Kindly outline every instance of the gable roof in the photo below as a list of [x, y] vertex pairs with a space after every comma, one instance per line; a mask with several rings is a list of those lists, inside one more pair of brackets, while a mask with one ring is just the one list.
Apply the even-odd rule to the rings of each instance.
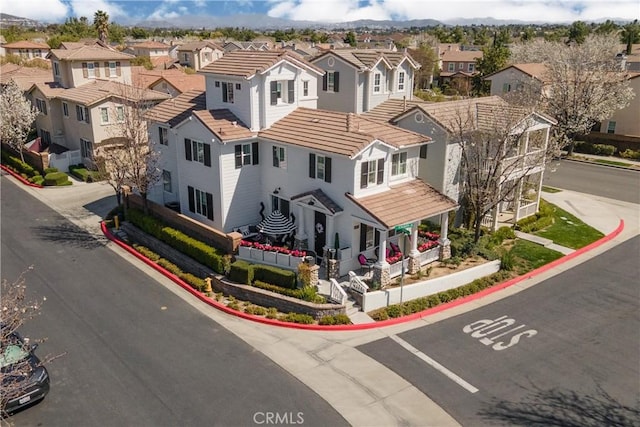
[[256, 136], [256, 132], [253, 132], [228, 109], [219, 109], [215, 110], [207, 110], [193, 111], [193, 115], [198, 119], [213, 133], [224, 143], [235, 140], [244, 139], [248, 139]]
[[478, 59], [483, 58], [483, 52], [478, 50], [476, 51], [468, 51], [448, 50], [441, 53], [440, 59], [444, 62], [474, 62]]
[[12, 80], [16, 83], [21, 90], [26, 91], [35, 83], [43, 83], [53, 79], [51, 71], [36, 67], [26, 67], [8, 63], [0, 65], [0, 85], [6, 85]]
[[62, 49], [76, 49], [85, 46], [103, 47], [114, 51], [114, 49], [106, 43], [98, 39], [83, 39], [77, 42], [68, 42], [70, 41], [61, 42], [59, 48]]
[[146, 42], [142, 42], [129, 45], [131, 47], [135, 49], [136, 48], [157, 49], [167, 49], [172, 47], [164, 43], [155, 41], [144, 41]]
[[161, 123], [166, 123], [173, 127], [190, 117], [193, 111], [206, 110], [206, 96], [205, 91], [197, 90], [190, 90], [181, 94], [174, 98], [164, 101], [150, 109], [145, 115], [146, 119]]
[[79, 60], [118, 60], [116, 59], [129, 60], [135, 57], [134, 56], [110, 49], [94, 46], [88, 46], [86, 45], [75, 49], [52, 49], [47, 56], [47, 59], [54, 57], [60, 60], [66, 60], [70, 61]]
[[403, 224], [410, 223], [451, 211], [459, 205], [453, 200], [439, 192], [434, 188], [420, 179], [413, 180], [390, 186], [388, 190], [368, 196], [357, 198], [348, 193], [346, 195], [349, 199], [388, 229]]
[[163, 70], [146, 70], [144, 67], [138, 66], [131, 67], [132, 75], [132, 82], [134, 86], [146, 88], [150, 88], [162, 80], [166, 81], [170, 85], [180, 92], [185, 92], [191, 90], [205, 90], [205, 79], [203, 75], [197, 74], [187, 74], [182, 71], [177, 69]]
[[62, 92], [56, 93], [56, 97], [83, 105], [89, 106], [112, 97], [136, 101], [155, 101], [167, 99], [169, 95], [161, 92], [152, 90], [135, 88], [132, 86], [113, 81], [100, 80], [96, 80], [78, 87], [66, 89]]
[[482, 78], [487, 79], [496, 75], [504, 72], [510, 69], [515, 69], [529, 76], [542, 82], [547, 82], [545, 75], [547, 71], [547, 66], [543, 63], [520, 63], [516, 64], [512, 64], [506, 67], [494, 72], [487, 75]]
[[206, 47], [211, 47], [211, 49], [224, 50], [216, 44], [210, 41], [204, 40], [202, 41], [196, 41], [183, 44], [178, 46], [177, 49], [179, 51], [198, 51]]
[[325, 193], [320, 189], [314, 189], [316, 190], [307, 191], [298, 194], [291, 197], [291, 201], [301, 199], [307, 197], [313, 197], [322, 205], [333, 214], [338, 213], [343, 211], [342, 207], [341, 207], [332, 199]]
[[388, 124], [367, 119], [354, 114], [306, 108], [300, 107], [275, 123], [268, 129], [259, 132], [259, 137], [278, 141], [311, 149], [345, 156], [353, 158], [369, 145], [376, 141], [380, 141], [396, 148], [414, 145], [420, 145], [430, 141], [429, 137]]
[[406, 53], [387, 50], [361, 49], [335, 49], [327, 51], [316, 57], [311, 62], [315, 62], [328, 55], [334, 55], [355, 67], [362, 70], [369, 70], [375, 67], [380, 61], [384, 61], [389, 67], [394, 68], [399, 66], [403, 61], [408, 60], [413, 68], [419, 68], [419, 65]]
[[289, 51], [254, 51], [238, 50], [227, 53], [221, 58], [211, 63], [199, 70], [200, 73], [221, 74], [242, 77], [248, 79], [254, 76], [265, 72], [278, 63], [282, 61], [287, 61], [298, 67], [321, 74], [325, 72], [307, 61], [300, 56]]
[[389, 99], [370, 110], [362, 114], [365, 117], [371, 119], [385, 122], [389, 122], [399, 114], [412, 108], [418, 105], [427, 104], [427, 102], [419, 99], [415, 100]]

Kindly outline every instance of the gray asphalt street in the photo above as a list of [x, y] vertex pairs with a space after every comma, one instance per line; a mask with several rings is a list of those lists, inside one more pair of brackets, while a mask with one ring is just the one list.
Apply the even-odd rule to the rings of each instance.
[[[358, 348], [410, 381], [465, 426], [494, 425], [529, 426], [533, 425], [582, 426], [640, 426], [640, 291], [638, 287], [640, 248], [640, 237], [635, 237], [591, 260], [511, 297], [435, 324], [363, 345]], [[442, 365], [446, 370], [437, 370], [432, 361]]]
[[567, 160], [553, 161], [544, 174], [544, 185], [615, 199], [638, 204], [640, 200], [640, 172], [636, 170], [628, 170], [599, 165]]
[[38, 349], [39, 355], [67, 353], [49, 365], [52, 381], [50, 393], [43, 402], [11, 417], [16, 426], [226, 426], [263, 424], [268, 416], [319, 426], [347, 425], [345, 420], [319, 396], [279, 366], [130, 264], [84, 231], [20, 189], [3, 176], [1, 180], [1, 258], [2, 278], [13, 280], [31, 264], [35, 268], [26, 275], [30, 295], [47, 297], [42, 314], [23, 327], [27, 336], [48, 338]]

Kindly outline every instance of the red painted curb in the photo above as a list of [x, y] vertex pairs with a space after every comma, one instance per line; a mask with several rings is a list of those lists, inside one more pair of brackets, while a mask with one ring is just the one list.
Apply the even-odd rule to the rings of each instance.
[[43, 188], [44, 186], [30, 182], [14, 171], [4, 165], [0, 165], [0, 168], [13, 176], [24, 184], [35, 188]]
[[202, 294], [194, 289], [175, 275], [144, 256], [128, 245], [117, 238], [109, 231], [104, 222], [101, 222], [101, 228], [106, 237], [148, 265], [161, 273], [202, 301], [226, 313], [248, 320], [270, 325], [295, 329], [323, 331], [347, 331], [364, 330], [391, 326], [419, 319], [478, 299], [526, 280], [532, 278], [573, 259], [611, 240], [620, 234], [624, 228], [624, 221], [621, 219], [617, 228], [612, 232], [597, 241], [523, 275], [519, 276], [485, 289], [475, 294], [460, 298], [410, 315], [378, 322], [363, 324], [341, 325], [309, 325], [285, 322], [253, 315], [234, 310], [219, 302]]

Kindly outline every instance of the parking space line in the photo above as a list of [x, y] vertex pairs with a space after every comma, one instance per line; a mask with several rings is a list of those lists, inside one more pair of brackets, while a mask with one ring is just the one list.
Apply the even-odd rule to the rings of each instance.
[[395, 335], [389, 335], [390, 338], [401, 346], [428, 364], [471, 393], [475, 393], [480, 390], [467, 382], [463, 379], [434, 360], [416, 348], [406, 341]]

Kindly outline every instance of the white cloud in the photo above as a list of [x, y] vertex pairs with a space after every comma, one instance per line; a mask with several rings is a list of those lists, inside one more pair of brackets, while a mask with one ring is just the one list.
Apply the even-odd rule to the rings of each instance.
[[72, 11], [72, 15], [79, 17], [83, 16], [88, 18], [91, 23], [96, 11], [100, 10], [104, 11], [108, 14], [110, 21], [130, 15], [117, 4], [106, 0], [71, 0], [70, 4]]
[[62, 20], [66, 17], [69, 10], [68, 6], [60, 0], [39, 0], [36, 6], [33, 2], [27, 1], [19, 1], [3, 1], [2, 6], [2, 12], [8, 14], [20, 17], [24, 17], [44, 22], [57, 22]]
[[487, 0], [483, 1], [461, 0], [370, 0], [363, 7], [358, 0], [271, 0], [268, 15], [273, 16], [301, 20], [310, 20], [332, 22], [341, 22], [362, 19], [427, 19], [446, 20], [458, 18], [489, 18], [514, 20], [552, 22], [572, 22], [578, 20], [602, 20], [606, 18], [619, 18], [632, 20], [638, 17], [638, 0]]

